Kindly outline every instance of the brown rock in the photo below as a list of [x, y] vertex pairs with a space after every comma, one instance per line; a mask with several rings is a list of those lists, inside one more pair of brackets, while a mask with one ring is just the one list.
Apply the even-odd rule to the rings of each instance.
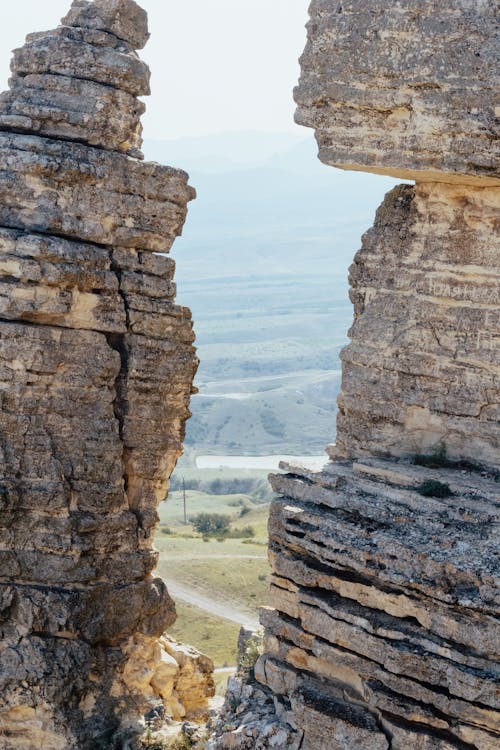
[[141, 105], [135, 97], [148, 91], [149, 71], [132, 50], [147, 40], [146, 15], [134, 2], [76, 2], [59, 30], [30, 36], [25, 47], [15, 52], [10, 92], [0, 97], [0, 298], [0, 748], [64, 750], [110, 747], [141, 728], [144, 714], [162, 699], [167, 710], [193, 715], [205, 713], [211, 690], [211, 663], [198, 654], [189, 656], [171, 685], [161, 673], [165, 660], [159, 638], [175, 619], [175, 607], [162, 581], [151, 576], [158, 558], [151, 539], [158, 521], [157, 504], [165, 497], [169, 476], [180, 454], [196, 363], [190, 311], [175, 304], [174, 262], [153, 252], [168, 250], [183, 226], [188, 201], [195, 196], [185, 173], [116, 152], [139, 155]]
[[406, 0], [390, 5], [384, 0], [312, 0], [307, 45], [301, 60], [301, 80], [294, 93], [298, 106], [296, 118], [298, 123], [315, 129], [321, 161], [347, 169], [363, 170], [426, 182], [431, 181], [499, 185], [498, 164], [500, 149], [497, 104], [499, 79], [498, 8], [494, 1], [452, 0], [437, 3], [433, 0]]
[[[322, 161], [335, 166], [412, 178], [417, 185], [401, 185], [388, 194], [351, 267], [351, 298], [355, 309], [350, 344], [342, 354], [343, 374], [336, 443], [327, 450], [333, 460], [318, 471], [282, 463], [285, 475], [270, 476], [278, 497], [272, 504], [269, 524], [272, 609], [262, 609], [261, 621], [265, 628], [264, 653], [255, 667], [256, 678], [285, 710], [288, 723], [303, 730], [302, 750], [409, 750], [494, 750], [500, 745], [499, 624], [500, 374], [500, 278], [499, 267], [500, 185], [498, 163], [498, 8], [495, 2], [455, 1], [312, 0], [301, 79], [296, 92], [298, 122], [314, 128]], [[247, 725], [237, 716], [219, 747], [236, 747]]]

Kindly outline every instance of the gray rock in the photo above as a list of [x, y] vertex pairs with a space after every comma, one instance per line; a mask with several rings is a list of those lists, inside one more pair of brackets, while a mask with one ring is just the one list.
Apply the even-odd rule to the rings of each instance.
[[99, 83], [58, 75], [31, 74], [11, 79], [11, 90], [0, 96], [0, 128], [33, 133], [54, 138], [82, 141], [94, 146], [135, 154], [142, 144], [140, 117], [145, 110], [144, 104], [130, 94]]
[[136, 96], [148, 95], [150, 91], [150, 73], [147, 65], [136, 56], [127, 44], [104, 32], [66, 27], [59, 27], [58, 29], [29, 35], [24, 46], [14, 51], [11, 69], [16, 76], [23, 76], [33, 74], [54, 74], [77, 79], [82, 78], [109, 86]]
[[66, 25], [106, 31], [129, 43], [136, 49], [143, 49], [149, 38], [147, 13], [133, 0], [96, 0], [92, 2], [88, 0], [74, 0], [71, 9], [67, 15], [62, 19], [62, 23]]
[[[272, 693], [288, 726], [301, 728], [301, 750], [438, 750], [494, 750], [500, 745], [499, 516], [500, 484], [499, 339], [500, 327], [498, 113], [494, 106], [498, 85], [498, 3], [455, 0], [387, 3], [380, 0], [313, 0], [300, 82], [296, 92], [298, 122], [314, 128], [322, 161], [335, 166], [416, 179], [416, 186], [403, 185], [389, 192], [350, 269], [354, 318], [349, 345], [342, 354], [343, 373], [336, 444], [327, 449], [332, 460], [319, 471], [282, 463], [285, 474], [270, 476], [277, 498], [272, 504], [269, 523], [272, 607], [261, 610], [265, 651], [255, 666], [255, 678]], [[238, 715], [222, 739], [222, 747], [237, 747], [244, 728]], [[255, 696], [246, 711], [257, 710]]]
[[186, 203], [196, 195], [187, 185], [187, 175], [182, 171], [152, 163], [147, 163], [119, 154], [67, 141], [51, 140], [35, 136], [0, 132], [0, 225], [47, 234], [55, 234], [104, 245], [116, 245], [137, 249], [167, 252], [180, 232], [186, 216]]

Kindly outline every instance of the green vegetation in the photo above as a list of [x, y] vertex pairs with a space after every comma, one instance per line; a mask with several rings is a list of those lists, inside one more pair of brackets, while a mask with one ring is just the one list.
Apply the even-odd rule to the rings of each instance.
[[252, 526], [256, 541], [262, 541], [267, 539], [267, 521], [269, 504], [257, 502], [253, 497], [244, 494], [226, 495], [213, 495], [196, 490], [188, 490], [186, 494], [186, 500], [187, 524], [184, 523], [184, 498], [182, 492], [171, 492], [167, 501], [159, 507], [160, 524], [159, 535], [190, 538], [197, 533], [206, 534], [207, 532], [197, 530], [194, 519], [221, 515], [229, 520], [231, 531], [228, 535], [237, 538], [252, 537], [252, 532], [242, 531], [247, 527]]
[[237, 653], [237, 643], [240, 626], [225, 619], [214, 616], [192, 605], [177, 600], [176, 605], [178, 616], [176, 623], [168, 631], [173, 638], [190, 644], [209, 656], [214, 662], [216, 669], [236, 665]]
[[423, 496], [428, 497], [444, 498], [452, 496], [454, 494], [448, 485], [435, 480], [426, 480], [416, 488], [416, 491]]
[[180, 734], [176, 737], [170, 738], [163, 737], [149, 727], [139, 741], [139, 750], [204, 750], [208, 739], [208, 734], [206, 730], [200, 730], [191, 737], [185, 732], [183, 727]]
[[253, 540], [227, 539], [222, 546], [214, 539], [204, 542], [202, 538], [174, 538], [158, 535], [156, 539], [156, 545], [160, 553], [158, 573], [167, 580], [177, 581], [206, 595], [211, 596], [222, 602], [256, 613], [258, 606], [265, 604], [267, 600], [269, 570], [266, 547], [253, 544]]
[[259, 658], [263, 652], [263, 636], [255, 636], [250, 638], [246, 646], [244, 654], [240, 657], [238, 666], [239, 671], [247, 682], [252, 682], [255, 678], [255, 666]]
[[[336, 399], [340, 383], [338, 368], [333, 371], [307, 371], [303, 373], [299, 387], [291, 381], [280, 383], [279, 378], [272, 390], [249, 392], [240, 398], [222, 397], [211, 393], [211, 387], [200, 385], [202, 395], [193, 397], [191, 404], [193, 415], [187, 426], [186, 445], [201, 454], [205, 453], [265, 455], [269, 453], [290, 454], [321, 453], [326, 445], [335, 435]], [[266, 375], [263, 380], [247, 385], [256, 389], [270, 385]], [[227, 383], [228, 388], [238, 388], [237, 384]], [[244, 379], [239, 385], [240, 389], [246, 387]]]
[[198, 513], [191, 521], [192, 525], [197, 532], [203, 536], [213, 536], [218, 537], [227, 535], [230, 526], [231, 516], [218, 513]]
[[414, 464], [430, 468], [448, 468], [454, 464], [448, 459], [446, 445], [443, 443], [439, 443], [431, 453], [427, 454], [417, 454], [414, 459]]
[[[186, 491], [187, 507], [197, 512], [188, 514], [189, 521], [194, 521], [197, 516], [208, 516], [212, 521], [214, 515], [221, 515], [230, 521], [230, 532], [225, 535], [223, 545], [214, 537], [201, 537], [192, 523], [184, 526], [182, 492], [175, 493], [160, 507], [161, 523], [154, 542], [160, 554], [158, 572], [165, 580], [179, 583], [192, 590], [232, 608], [249, 613], [256, 621], [258, 607], [267, 603], [270, 572], [267, 557], [267, 536], [268, 504], [256, 504], [248, 495], [210, 495], [194, 490]], [[213, 660], [217, 667], [235, 666], [239, 625], [184, 602], [176, 597], [178, 620], [168, 633], [175, 638], [194, 645]]]
[[199, 490], [214, 496], [244, 494], [257, 499], [267, 495], [269, 485], [266, 478], [247, 476], [210, 476], [205, 478], [206, 472], [211, 470], [204, 470], [199, 472], [199, 477], [190, 476], [186, 479], [181, 471], [174, 474], [171, 479], [170, 486], [171, 491], [181, 491], [183, 488], [187, 490]]

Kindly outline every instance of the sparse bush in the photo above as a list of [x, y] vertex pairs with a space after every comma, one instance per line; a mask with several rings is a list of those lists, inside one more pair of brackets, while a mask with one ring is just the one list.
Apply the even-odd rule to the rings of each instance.
[[436, 480], [426, 480], [415, 489], [419, 494], [426, 497], [444, 498], [452, 496], [453, 493], [448, 484], [442, 483]]
[[243, 517], [249, 513], [250, 513], [251, 509], [249, 506], [245, 505], [244, 504], [240, 511], [240, 517]]
[[251, 538], [255, 537], [255, 530], [253, 526], [249, 525], [247, 525], [240, 530], [241, 538], [245, 539], [246, 538]]
[[255, 530], [253, 526], [248, 525], [241, 528], [231, 529], [226, 536], [231, 539], [241, 539], [246, 540], [255, 538]]
[[285, 437], [285, 429], [286, 425], [277, 418], [273, 411], [269, 408], [261, 411], [260, 417], [262, 426], [266, 432], [274, 437], [283, 438]]
[[241, 498], [238, 499], [233, 501], [228, 502], [228, 506], [236, 508], [240, 507], [240, 508], [245, 505], [245, 501]]

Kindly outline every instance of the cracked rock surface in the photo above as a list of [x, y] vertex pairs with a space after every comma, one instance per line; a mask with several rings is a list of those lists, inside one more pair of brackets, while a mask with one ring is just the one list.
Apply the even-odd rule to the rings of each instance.
[[[276, 722], [286, 706], [287, 725], [301, 729], [300, 750], [495, 750], [500, 746], [499, 516], [500, 498], [500, 193], [498, 133], [498, 3], [493, 0], [312, 0], [301, 78], [296, 92], [297, 122], [314, 128], [321, 160], [333, 166], [404, 177], [417, 181], [396, 187], [386, 197], [349, 270], [354, 320], [343, 356], [336, 443], [327, 449], [331, 459], [320, 471], [284, 464], [285, 474], [270, 477], [277, 496], [270, 513], [271, 608], [261, 611], [265, 649], [254, 670], [257, 681], [274, 696]], [[218, 739], [217, 749], [238, 747], [247, 723], [243, 718]]]
[[179, 716], [203, 710], [212, 689], [208, 666], [195, 670], [198, 693], [182, 702], [187, 692], [178, 688], [174, 701], [168, 691], [178, 684], [175, 662], [158, 639], [175, 618], [175, 608], [163, 582], [154, 576], [157, 557], [152, 538], [158, 519], [156, 508], [167, 492], [169, 477], [180, 454], [196, 362], [190, 310], [175, 304], [174, 261], [155, 252], [167, 252], [184, 225], [187, 203], [195, 196], [184, 171], [142, 162], [140, 117], [145, 107], [136, 97], [149, 92], [149, 71], [134, 51], [148, 41], [147, 16], [133, 0], [75, 1], [61, 28], [29, 36], [24, 47], [14, 52], [10, 90], [0, 97], [0, 747], [4, 750], [60, 750], [114, 747], [115, 739], [159, 701], [174, 703]]
[[396, 4], [383, 0], [311, 0], [307, 44], [301, 59], [301, 78], [295, 93], [298, 123], [315, 129], [320, 159], [327, 164], [421, 181], [445, 181], [466, 184], [500, 185], [498, 162], [500, 156], [498, 88], [500, 84], [498, 6], [497, 0], [399, 0]]

